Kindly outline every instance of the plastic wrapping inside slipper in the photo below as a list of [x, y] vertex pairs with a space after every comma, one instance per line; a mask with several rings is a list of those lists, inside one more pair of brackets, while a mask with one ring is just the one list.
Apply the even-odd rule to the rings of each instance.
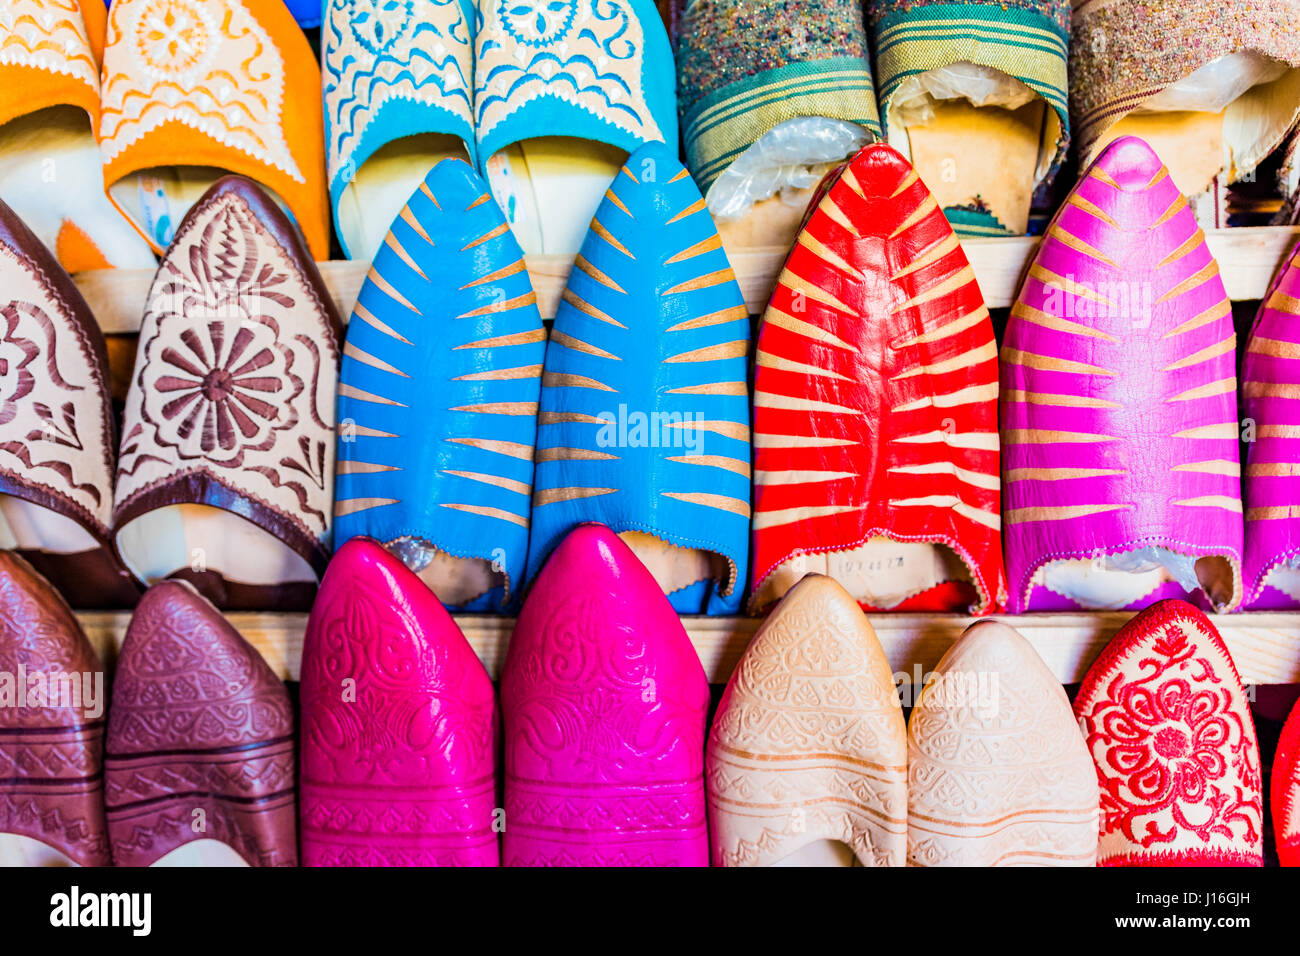
[[740, 218], [758, 202], [779, 195], [802, 208], [808, 197], [802, 191], [815, 187], [833, 166], [853, 155], [873, 138], [870, 132], [859, 124], [820, 116], [805, 116], [788, 120], [774, 127], [753, 144], [722, 172], [707, 193], [708, 208], [715, 220], [730, 220]]
[[1174, 111], [1195, 111], [1220, 112], [1253, 87], [1279, 79], [1287, 72], [1287, 65], [1253, 51], [1243, 51], [1218, 58], [1143, 103], [1134, 113]]

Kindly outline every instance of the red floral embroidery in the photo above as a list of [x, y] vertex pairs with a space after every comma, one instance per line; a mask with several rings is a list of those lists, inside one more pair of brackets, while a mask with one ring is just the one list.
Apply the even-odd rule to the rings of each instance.
[[1148, 849], [1170, 844], [1189, 834], [1204, 845], [1216, 840], [1257, 842], [1261, 818], [1260, 775], [1252, 732], [1243, 719], [1245, 702], [1234, 700], [1234, 689], [1222, 680], [1214, 665], [1185, 631], [1192, 621], [1168, 624], [1135, 664], [1143, 676], [1133, 680], [1133, 667], [1117, 673], [1085, 721], [1088, 743], [1100, 770], [1102, 834], [1119, 830], [1130, 842]]

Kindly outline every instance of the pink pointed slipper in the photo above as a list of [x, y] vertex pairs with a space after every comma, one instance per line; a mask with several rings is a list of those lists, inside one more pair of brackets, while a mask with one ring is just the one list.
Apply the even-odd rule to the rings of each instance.
[[[102, 665], [74, 615], [55, 589], [23, 559], [14, 553], [0, 550], [0, 702], [0, 822], [0, 866], [108, 866], [110, 862], [103, 793], [104, 682]], [[62, 688], [58, 700], [48, 696], [53, 686]]]
[[1243, 574], [1248, 606], [1259, 611], [1300, 607], [1300, 510], [1295, 507], [1300, 495], [1300, 379], [1300, 244], [1287, 255], [1263, 300], [1250, 331], [1242, 366], [1242, 420], [1255, 432], [1246, 446], [1247, 463], [1244, 485], [1245, 523], [1245, 556]]
[[1073, 707], [1094, 762], [1101, 791], [1099, 866], [1262, 866], [1262, 786], [1259, 747], [1245, 691], [1226, 647], [1208, 616], [1181, 600], [1162, 600], [1127, 622], [1086, 674]]
[[287, 688], [250, 644], [188, 582], [170, 581], [153, 586], [139, 602], [122, 647], [114, 677], [105, 762], [105, 788], [109, 834], [116, 866], [231, 866], [294, 866], [297, 862], [293, 709]]
[[696, 652], [657, 581], [618, 537], [603, 525], [585, 524], [569, 532], [536, 579], [516, 625], [504, 666], [501, 689], [505, 729], [505, 805], [504, 864], [521, 866], [708, 866], [703, 769], [708, 686]]
[[1004, 539], [1011, 613], [1056, 610], [1138, 610], [1163, 598], [1187, 599], [1224, 612], [1242, 604], [1243, 523], [1240, 479], [1235, 336], [1231, 305], [1206, 238], [1159, 157], [1140, 139], [1125, 136], [1108, 146], [1075, 187], [1048, 228], [1010, 313], [1000, 353], [1000, 409]]
[[372, 539], [354, 538], [337, 551], [326, 573], [307, 627], [301, 676], [301, 818], [303, 863], [308, 866], [496, 866], [499, 856], [494, 774], [496, 729], [494, 691], [485, 668], [440, 602], [418, 577]]

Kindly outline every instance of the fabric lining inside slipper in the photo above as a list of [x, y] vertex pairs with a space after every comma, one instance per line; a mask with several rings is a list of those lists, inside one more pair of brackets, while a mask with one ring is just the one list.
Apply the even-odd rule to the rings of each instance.
[[446, 553], [425, 539], [413, 536], [407, 536], [385, 543], [385, 547], [396, 556], [426, 584], [444, 605], [455, 607], [467, 604], [498, 588], [508, 593], [510, 589], [510, 581], [507, 574], [496, 569], [491, 562], [480, 558], [457, 557]]
[[116, 529], [117, 549], [127, 567], [144, 583], [154, 584], [187, 567], [195, 572], [216, 571], [229, 581], [255, 586], [273, 586], [292, 583], [316, 584], [316, 576], [310, 564], [298, 553], [268, 532], [233, 512], [202, 504], [177, 504], [152, 510]]
[[1217, 177], [1231, 183], [1254, 169], [1284, 138], [1300, 113], [1300, 70], [1258, 53], [1247, 51], [1218, 58], [1157, 95], [1110, 127], [1092, 148], [1094, 157], [1111, 141], [1130, 134], [1147, 140], [1165, 162], [1176, 185], [1186, 196], [1197, 196], [1211, 189]]
[[360, 168], [339, 199], [337, 214], [339, 231], [345, 247], [357, 259], [370, 263], [384, 241], [392, 224], [434, 165], [448, 158], [470, 161], [462, 138], [453, 134], [423, 133], [392, 141], [375, 152]]
[[794, 555], [775, 569], [763, 582], [751, 601], [754, 608], [764, 608], [779, 600], [808, 573], [824, 574], [839, 582], [859, 604], [889, 610], [910, 598], [948, 582], [972, 582], [971, 573], [959, 556], [948, 546], [939, 543], [898, 541], [877, 534], [857, 548], [837, 552]]
[[80, 523], [71, 518], [21, 498], [0, 494], [0, 548], [7, 550], [37, 550], [57, 554], [72, 554], [97, 550], [100, 544]]
[[[1142, 600], [1168, 583], [1180, 583], [1177, 576], [1167, 567], [1155, 566], [1139, 571], [1128, 571], [1108, 568], [1091, 559], [1071, 559], [1046, 563], [1040, 567], [1031, 580], [1031, 587], [1042, 586], [1088, 610], [1119, 610], [1141, 605]], [[1200, 587], [1216, 608], [1224, 605], [1232, 598], [1233, 576], [1231, 564], [1226, 558], [1211, 556], [1197, 559], [1194, 563], [1195, 574]]]
[[42, 841], [24, 835], [5, 833], [0, 835], [0, 868], [23, 867], [51, 868], [74, 867], [79, 866], [70, 856]]
[[1047, 142], [1047, 160], [1050, 164], [1060, 125], [1055, 113], [1045, 109], [1045, 102], [1039, 98], [1015, 109], [992, 106], [977, 107], [965, 101], [946, 101], [936, 104], [928, 122], [907, 128], [906, 135], [890, 141], [908, 144], [911, 160], [945, 212], [957, 211], [951, 220], [962, 235], [1023, 235], [1027, 230], [1031, 201], [1043, 155], [1043, 144]]
[[[74, 106], [55, 106], [20, 117], [0, 127], [0, 194], [51, 251], [55, 252], [65, 270], [72, 272], [101, 268], [151, 268], [157, 264], [152, 252], [104, 195], [100, 153], [86, 111]], [[57, 190], [57, 201], [50, 191]]]
[[814, 841], [771, 864], [774, 867], [861, 867], [852, 848], [842, 841], [823, 839]]
[[487, 160], [486, 171], [490, 187], [525, 255], [574, 255], [580, 249], [591, 221], [605, 193], [627, 157], [626, 151], [609, 144], [571, 137], [555, 136], [525, 140], [506, 147]]
[[[111, 187], [109, 192], [119, 207], [153, 243], [164, 249], [170, 246], [183, 219], [190, 210], [219, 180], [228, 175], [226, 171], [215, 167], [195, 166], [169, 166], [151, 168], [125, 177]], [[267, 186], [262, 189], [293, 222], [293, 215], [285, 201]]]
[[725, 588], [730, 577], [727, 559], [722, 555], [708, 550], [683, 548], [644, 532], [626, 531], [618, 534], [651, 573], [666, 595], [703, 581], [715, 581]]

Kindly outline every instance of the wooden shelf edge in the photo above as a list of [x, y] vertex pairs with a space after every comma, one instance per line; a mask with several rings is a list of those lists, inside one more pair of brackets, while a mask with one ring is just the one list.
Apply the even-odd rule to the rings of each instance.
[[[1256, 612], [1213, 617], [1246, 684], [1300, 683], [1300, 613]], [[1126, 612], [1036, 614], [992, 617], [1016, 628], [1032, 644], [1062, 684], [1078, 683], [1104, 646], [1133, 614]], [[923, 678], [975, 618], [958, 615], [894, 614], [868, 616], [894, 671], [912, 682]], [[306, 614], [230, 613], [227, 617], [283, 680], [299, 680]], [[682, 619], [711, 684], [726, 683], [760, 623], [761, 619], [687, 617]], [[514, 619], [484, 615], [460, 615], [455, 619], [494, 680], [500, 675]], [[111, 672], [130, 619], [130, 612], [79, 612], [84, 629]]]
[[[1207, 232], [1207, 241], [1218, 262], [1229, 297], [1234, 300], [1261, 299], [1279, 263], [1300, 237], [1300, 227], [1248, 227]], [[74, 279], [106, 334], [137, 334], [154, 274], [153, 270], [101, 270], [78, 273]], [[1007, 308], [1013, 303], [1022, 275], [1040, 240], [1033, 237], [966, 239], [963, 244], [989, 308]], [[764, 247], [729, 253], [748, 310], [757, 315], [765, 309], [788, 250], [783, 247]], [[543, 318], [553, 318], [572, 264], [571, 256], [534, 256], [527, 260]], [[369, 267], [348, 260], [319, 263], [322, 276], [345, 320], [350, 316]]]

